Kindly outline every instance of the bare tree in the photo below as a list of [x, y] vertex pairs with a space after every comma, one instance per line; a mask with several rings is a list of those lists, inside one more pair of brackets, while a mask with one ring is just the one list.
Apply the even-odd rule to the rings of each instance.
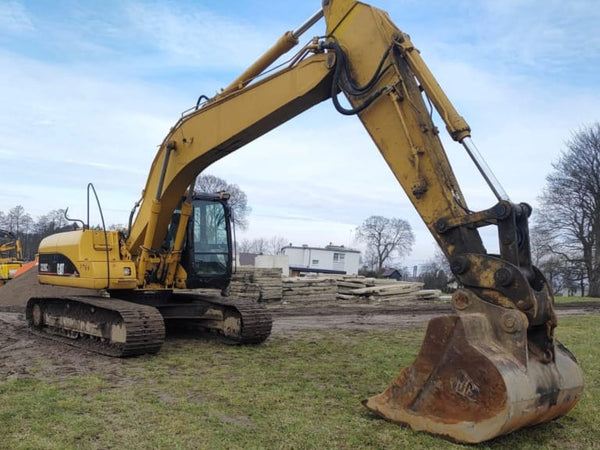
[[264, 238], [255, 238], [251, 240], [247, 239], [240, 240], [237, 244], [237, 251], [241, 253], [249, 253], [260, 254], [266, 251], [267, 245], [267, 240]]
[[289, 241], [281, 236], [274, 236], [270, 238], [259, 237], [251, 240], [245, 239], [237, 243], [237, 251], [241, 253], [246, 253], [265, 254], [274, 255], [279, 254], [281, 250]]
[[427, 263], [426, 263], [421, 272], [419, 277], [424, 284], [424, 289], [437, 289], [441, 290], [446, 291], [449, 279], [447, 273], [433, 260], [431, 260]]
[[248, 227], [248, 216], [251, 210], [247, 203], [247, 196], [243, 190], [236, 184], [229, 184], [224, 180], [211, 174], [202, 174], [196, 179], [195, 190], [199, 192], [214, 193], [225, 191], [229, 192], [231, 195], [229, 203], [233, 211], [233, 220], [237, 227], [244, 230]]
[[381, 216], [371, 216], [364, 221], [356, 230], [356, 239], [366, 244], [365, 261], [372, 261], [374, 268], [379, 276], [382, 273], [384, 265], [392, 256], [402, 257], [408, 255], [412, 249], [415, 238], [409, 223], [403, 219], [393, 218], [388, 218]]
[[26, 227], [30, 225], [32, 219], [28, 213], [26, 213], [24, 207], [20, 205], [18, 205], [10, 209], [6, 217], [7, 226], [8, 230], [14, 233], [19, 238], [24, 226]]
[[12, 230], [19, 239], [21, 243], [24, 258], [27, 260], [33, 259], [38, 249], [40, 241], [45, 237], [51, 234], [68, 229], [69, 223], [64, 216], [64, 210], [54, 210], [45, 215], [39, 217], [35, 222], [22, 206], [18, 205], [10, 209], [8, 213], [0, 212], [0, 227], [8, 230]]
[[65, 218], [65, 209], [51, 210], [49, 213], [38, 218], [38, 220], [34, 227], [37, 233], [41, 234], [43, 236], [47, 236], [56, 232], [63, 230], [70, 225], [70, 222]]
[[541, 207], [536, 217], [536, 230], [545, 236], [546, 248], [572, 266], [583, 264], [588, 282], [588, 296], [600, 297], [600, 122], [573, 134], [572, 138], [566, 144], [566, 148], [557, 162], [553, 164], [553, 171], [546, 179], [546, 186], [540, 198]]
[[446, 275], [452, 279], [454, 278], [450, 265], [449, 261], [439, 245], [438, 246], [436, 242], [434, 251], [434, 255], [432, 259], [435, 264], [442, 270], [444, 271]]
[[434, 256], [427, 261], [421, 272], [420, 277], [424, 284], [424, 289], [439, 289], [444, 291], [448, 291], [448, 283], [454, 280], [454, 276], [451, 271], [449, 261], [439, 246], [436, 243]]
[[545, 260], [553, 256], [551, 237], [546, 229], [546, 227], [539, 223], [539, 214], [541, 213], [535, 210], [533, 224], [530, 234], [530, 240], [532, 263], [539, 268]]
[[268, 249], [269, 253], [268, 254], [276, 255], [281, 253], [281, 249], [287, 245], [289, 244], [289, 240], [281, 236], [272, 236], [268, 241]]

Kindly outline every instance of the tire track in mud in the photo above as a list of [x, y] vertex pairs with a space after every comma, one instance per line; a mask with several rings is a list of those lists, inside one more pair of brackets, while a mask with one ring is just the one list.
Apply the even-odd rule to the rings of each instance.
[[35, 336], [29, 333], [23, 313], [13, 312], [0, 312], [0, 382], [17, 378], [60, 379], [76, 375], [83, 375], [98, 371], [118, 379], [122, 371], [119, 360], [87, 352], [65, 345], [56, 345], [52, 342]]

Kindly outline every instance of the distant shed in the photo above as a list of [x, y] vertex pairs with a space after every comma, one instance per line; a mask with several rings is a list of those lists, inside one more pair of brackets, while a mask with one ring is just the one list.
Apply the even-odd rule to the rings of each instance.
[[396, 279], [394, 280], [401, 281], [403, 278], [401, 273], [399, 270], [395, 269], [387, 268], [389, 269], [385, 269], [382, 275], [383, 278], [392, 279]]
[[282, 248], [282, 254], [289, 256], [289, 261], [290, 275], [295, 276], [310, 273], [330, 274], [345, 275], [357, 275], [359, 266], [360, 251], [342, 246], [336, 246], [331, 244], [324, 247], [311, 247], [307, 245], [295, 246], [291, 245]]

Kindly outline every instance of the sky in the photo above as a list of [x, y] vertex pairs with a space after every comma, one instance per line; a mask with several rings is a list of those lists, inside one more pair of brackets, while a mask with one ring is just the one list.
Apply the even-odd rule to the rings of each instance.
[[[0, 9], [0, 212], [21, 204], [34, 219], [56, 209], [69, 207], [69, 216], [86, 219], [86, 184], [94, 183], [108, 224], [126, 224], [133, 205], [139, 198], [157, 148], [173, 124], [202, 94], [212, 96], [232, 81], [287, 30], [295, 29], [320, 8], [320, 0], [304, 0], [300, 2], [171, 0], [151, 1], [1, 0]], [[478, 0], [373, 0], [372, 4], [388, 12], [395, 25], [408, 34], [457, 110], [471, 126], [473, 140], [512, 201], [530, 203], [535, 209], [546, 179], [573, 134], [600, 120], [600, 31], [600, 10], [595, 0]], [[340, 116], [328, 100], [209, 167], [206, 171], [240, 187], [247, 195], [251, 211], [248, 230], [238, 233], [238, 239], [280, 236], [295, 245], [323, 246], [330, 243], [361, 248], [355, 239], [355, 228], [372, 214], [408, 220], [417, 238], [411, 254], [397, 263], [410, 266], [427, 262], [434, 255], [435, 243], [357, 118]], [[460, 145], [443, 136], [442, 140], [471, 210], [482, 210], [494, 205], [495, 199]], [[301, 43], [325, 32], [322, 20], [301, 37]], [[488, 231], [485, 238], [492, 252], [497, 244]], [[92, 221], [100, 221], [92, 205]]]

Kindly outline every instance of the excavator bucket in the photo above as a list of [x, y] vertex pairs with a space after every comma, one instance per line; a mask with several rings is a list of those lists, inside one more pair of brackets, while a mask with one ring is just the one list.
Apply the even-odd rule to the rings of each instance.
[[559, 342], [554, 341], [553, 349], [539, 356], [528, 345], [528, 324], [526, 315], [518, 310], [504, 308], [483, 301], [469, 291], [459, 291], [452, 297], [456, 315], [434, 318], [429, 322], [425, 338], [419, 353], [413, 364], [403, 369], [387, 390], [362, 402], [368, 409], [387, 420], [408, 425], [415, 430], [422, 430], [457, 442], [474, 443], [485, 441], [521, 428], [552, 420], [565, 414], [577, 404], [583, 389], [582, 373], [574, 356]]

